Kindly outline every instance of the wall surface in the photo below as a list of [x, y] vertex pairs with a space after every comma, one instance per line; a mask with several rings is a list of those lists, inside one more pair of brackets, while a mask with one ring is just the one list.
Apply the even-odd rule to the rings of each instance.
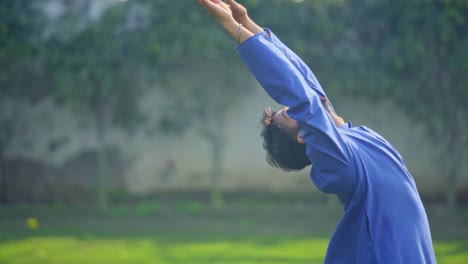
[[[156, 134], [148, 136], [143, 130], [133, 135], [127, 135], [117, 130], [110, 130], [107, 143], [120, 147], [123, 156], [129, 161], [124, 173], [126, 185], [134, 192], [143, 193], [158, 190], [183, 189], [207, 189], [210, 184], [210, 146], [195, 127], [183, 135], [164, 136]], [[221, 183], [224, 189], [235, 190], [303, 191], [316, 190], [309, 178], [308, 169], [295, 173], [285, 173], [272, 168], [266, 163], [260, 135], [261, 127], [259, 121], [263, 110], [266, 106], [279, 107], [258, 88], [229, 111], [227, 119], [225, 150], [223, 162], [223, 176]], [[409, 169], [412, 173], [421, 191], [428, 192], [441, 189], [444, 184], [437, 161], [437, 148], [424, 135], [422, 127], [409, 121], [396, 105], [388, 102], [378, 103], [356, 98], [337, 97], [330, 99], [338, 113], [347, 121], [352, 121], [354, 126], [365, 125], [381, 134], [400, 151]], [[95, 143], [93, 130], [87, 124], [86, 119], [76, 120], [71, 112], [58, 108], [48, 101], [36, 106], [22, 109], [17, 117], [24, 125], [17, 128], [20, 135], [11, 145], [8, 156], [32, 158], [58, 167], [83, 150], [92, 149]], [[155, 92], [144, 97], [147, 111], [153, 115], [157, 115], [157, 102], [162, 99]], [[459, 187], [468, 185], [468, 171], [466, 167], [460, 176]]]

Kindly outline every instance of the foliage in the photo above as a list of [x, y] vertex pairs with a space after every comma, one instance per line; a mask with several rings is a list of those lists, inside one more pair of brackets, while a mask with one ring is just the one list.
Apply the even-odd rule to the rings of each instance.
[[[39, 36], [37, 28], [41, 25], [41, 16], [37, 14], [37, 9], [29, 1], [21, 0], [6, 0], [0, 2], [0, 202], [4, 202], [8, 200], [7, 194], [7, 178], [4, 157], [6, 152], [11, 148], [12, 142], [20, 137], [20, 141], [24, 141], [24, 131], [27, 125], [18, 118], [19, 114], [23, 109], [21, 104], [11, 104], [11, 100], [36, 102], [47, 94], [47, 87], [50, 83], [50, 79], [42, 70], [38, 62]], [[32, 86], [30, 82], [35, 83]]]
[[[358, 4], [352, 1], [343, 1], [341, 5], [330, 2], [321, 5], [314, 1], [304, 1], [300, 4], [284, 3], [281, 8], [263, 8], [254, 11], [260, 21], [268, 21], [277, 34], [299, 54], [312, 67], [327, 91], [332, 95], [337, 93], [361, 96], [373, 99], [394, 101], [416, 124], [423, 124], [436, 149], [434, 151], [442, 164], [440, 172], [447, 181], [448, 202], [452, 208], [455, 204], [455, 193], [456, 179], [468, 154], [465, 147], [468, 142], [468, 137], [465, 132], [468, 112], [468, 90], [465, 86], [468, 81], [468, 54], [466, 48], [468, 41], [468, 6], [466, 1], [440, 1], [400, 0], [398, 1], [364, 1]], [[281, 19], [287, 14], [296, 18], [293, 26]]]
[[[40, 11], [46, 3], [21, 0], [5, 0], [0, 2], [0, 103], [15, 98], [35, 101], [50, 95], [72, 108], [95, 129], [100, 148], [107, 143], [107, 129], [117, 128], [132, 132], [147, 120], [139, 110], [139, 100], [149, 88], [156, 88], [165, 100], [160, 104], [161, 116], [157, 123], [159, 131], [173, 133], [186, 131], [188, 127], [203, 124], [199, 130], [207, 139], [213, 150], [213, 175], [219, 174], [222, 158], [225, 117], [226, 111], [251, 90], [249, 74], [236, 55], [234, 42], [208, 14], [193, 1], [141, 0], [108, 2], [101, 15], [93, 18], [89, 15], [91, 8], [98, 1], [59, 1], [64, 7], [64, 13], [55, 19], [46, 19]], [[453, 187], [466, 153], [467, 136], [464, 132], [468, 93], [467, 84], [468, 5], [462, 0], [432, 0], [363, 1], [331, 0], [324, 1], [246, 0], [240, 2], [246, 5], [252, 18], [263, 26], [269, 27], [310, 65], [329, 94], [340, 93], [394, 101], [412, 118], [425, 126], [431, 139], [437, 144], [448, 185]], [[13, 114], [1, 120], [0, 150], [3, 154], [17, 124]]]
[[91, 25], [90, 27], [65, 41], [56, 40], [50, 40], [48, 44], [48, 65], [58, 82], [55, 94], [59, 101], [70, 103], [76, 110], [80, 110], [84, 114], [93, 114], [97, 111], [102, 111], [112, 120], [112, 124], [128, 129], [133, 128], [140, 118], [136, 99], [141, 87], [140, 73], [138, 71], [139, 67], [131, 62], [132, 57], [126, 54], [126, 41], [119, 41], [119, 36], [115, 34], [113, 28], [107, 28], [101, 25]]
[[[26, 98], [36, 100], [44, 96], [44, 86], [48, 85], [50, 81], [44, 74], [38, 62], [38, 55], [40, 47], [40, 28], [42, 24], [42, 16], [39, 14], [36, 6], [32, 5], [30, 1], [22, 0], [6, 0], [0, 2], [0, 100], [5, 100], [7, 96], [9, 98]], [[29, 81], [34, 81], [35, 85], [31, 86]]]
[[[141, 42], [140, 46], [134, 46], [132, 40], [139, 41], [144, 33], [145, 28], [134, 28], [130, 31], [115, 13], [110, 13], [99, 20], [90, 22], [86, 27], [79, 29], [73, 34], [68, 34], [66, 27], [49, 39], [47, 43], [47, 67], [53, 74], [58, 84], [55, 88], [54, 96], [61, 102], [66, 104], [77, 110], [81, 118], [87, 120], [95, 130], [98, 167], [100, 171], [97, 178], [98, 200], [98, 206], [105, 209], [108, 202], [107, 190], [109, 173], [106, 154], [104, 148], [107, 143], [107, 132], [110, 127], [119, 128], [131, 131], [143, 120], [138, 107], [138, 99], [145, 82], [143, 74], [146, 73], [143, 62], [139, 59], [142, 54], [139, 52], [149, 50], [142, 47], [147, 43]], [[59, 34], [64, 31], [67, 34]]]
[[465, 86], [468, 80], [468, 55], [466, 48], [468, 41], [468, 5], [462, 1], [413, 1], [397, 1], [377, 3], [369, 2], [365, 9], [351, 5], [352, 14], [358, 17], [361, 22], [358, 27], [359, 42], [363, 56], [361, 60], [362, 67], [364, 74], [357, 74], [362, 79], [375, 74], [366, 85], [359, 87], [358, 93], [394, 101], [417, 123], [424, 125], [431, 139], [439, 149], [438, 160], [442, 161], [441, 172], [446, 180], [448, 203], [452, 209], [455, 205], [456, 179], [463, 165], [463, 161], [468, 155], [465, 147], [468, 142], [468, 137], [465, 132], [468, 109], [468, 90]]

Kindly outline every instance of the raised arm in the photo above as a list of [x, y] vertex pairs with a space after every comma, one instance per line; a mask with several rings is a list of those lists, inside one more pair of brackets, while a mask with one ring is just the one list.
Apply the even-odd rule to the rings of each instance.
[[237, 22], [234, 18], [231, 10], [229, 5], [220, 0], [196, 0], [198, 3], [214, 16], [218, 21], [231, 35], [239, 44], [243, 42], [254, 35], [252, 32], [247, 29], [241, 24]]
[[257, 24], [248, 16], [248, 12], [246, 8], [234, 0], [227, 0], [227, 4], [229, 5], [232, 12], [234, 18], [238, 23], [242, 23], [243, 26], [248, 30], [254, 34], [260, 33], [264, 31], [264, 29]]
[[278, 103], [289, 107], [288, 113], [291, 118], [296, 120], [302, 131], [302, 136], [306, 145], [306, 153], [313, 165], [313, 171], [317, 172], [320, 178], [313, 179], [317, 187], [326, 192], [337, 193], [348, 190], [352, 184], [347, 176], [351, 165], [351, 155], [348, 143], [336, 126], [332, 118], [321, 101], [322, 94], [317, 92], [317, 84], [306, 80], [285, 54], [273, 43], [271, 38], [262, 32], [255, 34], [239, 25], [233, 18], [229, 6], [218, 0], [196, 0], [209, 10], [235, 39], [239, 39], [238, 52], [250, 70], [268, 94]]
[[[316, 77], [310, 69], [299, 56], [288, 47], [269, 29], [260, 27], [256, 22], [252, 20], [248, 14], [248, 10], [243, 6], [234, 0], [227, 0], [228, 5], [229, 5], [232, 12], [234, 18], [237, 22], [242, 24], [245, 28], [254, 34], [265, 32], [271, 39], [273, 43], [288, 59], [296, 68], [301, 73], [304, 78], [316, 91], [321, 97], [326, 97], [326, 93], [321, 86]], [[336, 114], [331, 103], [329, 103], [332, 112]]]
[[304, 141], [308, 144], [307, 148], [309, 157], [312, 163], [328, 166], [347, 165], [349, 161], [349, 150], [347, 144], [336, 127], [331, 117], [322, 103], [320, 97], [315, 88], [310, 83], [306, 82], [301, 73], [292, 64], [286, 56], [274, 45], [269, 37], [262, 33], [259, 33], [250, 38], [238, 47], [239, 54], [251, 71], [268, 94], [273, 99], [278, 103], [289, 107], [288, 113], [291, 118], [295, 119], [303, 130], [303, 135]]

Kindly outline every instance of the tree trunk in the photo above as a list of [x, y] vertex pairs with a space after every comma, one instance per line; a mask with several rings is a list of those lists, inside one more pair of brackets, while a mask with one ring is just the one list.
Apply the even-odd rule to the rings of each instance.
[[[446, 192], [447, 210], [454, 212], [456, 209], [456, 203], [457, 205], [456, 196], [457, 191], [456, 180], [457, 173], [459, 170], [460, 166], [457, 158], [456, 155], [452, 155], [448, 156], [447, 154], [447, 157], [451, 157], [451, 159], [446, 159], [446, 170], [445, 168], [446, 176]], [[450, 148], [446, 150], [449, 151], [457, 151], [454, 149], [450, 149]], [[454, 140], [450, 140], [451, 144]]]
[[[449, 211], [455, 211], [456, 207], [456, 190], [457, 192], [456, 183], [456, 177], [459, 167], [455, 155], [451, 154], [446, 154], [442, 161], [444, 163], [442, 172], [445, 177], [445, 189], [446, 209]], [[450, 151], [455, 151], [448, 146], [452, 145], [449, 143], [446, 148], [445, 153]], [[449, 140], [450, 143], [454, 140]]]
[[446, 170], [445, 168], [446, 176], [446, 189], [447, 209], [450, 211], [456, 211], [456, 191], [457, 193], [456, 178], [457, 174], [459, 171], [461, 163], [462, 152], [457, 144], [458, 137], [456, 119], [451, 122], [449, 127], [447, 127], [448, 131], [448, 143], [445, 151], [446, 153], [445, 157], [450, 157], [446, 159]]
[[[455, 211], [457, 207], [457, 202], [456, 198], [457, 190], [457, 175], [460, 170], [461, 166], [461, 152], [460, 156], [456, 154], [447, 155], [446, 157], [450, 157], [450, 159], [446, 159], [446, 167], [445, 171], [446, 175], [446, 196], [447, 202], [446, 206], [449, 211]], [[451, 152], [460, 153], [456, 150], [460, 147], [455, 145], [455, 139], [450, 139], [448, 144], [449, 148], [446, 150]]]
[[212, 152], [212, 159], [211, 180], [212, 184], [211, 189], [211, 204], [214, 209], [223, 209], [224, 203], [220, 183], [222, 175], [222, 167], [224, 148], [224, 139], [225, 105], [221, 102], [225, 101], [221, 92], [221, 91], [214, 91], [214, 95], [215, 101], [210, 105], [209, 118], [209, 124], [208, 140], [211, 144]]
[[222, 165], [224, 145], [223, 142], [222, 126], [220, 123], [219, 126], [213, 134], [210, 140], [212, 147], [212, 162], [211, 177], [212, 181], [211, 194], [211, 204], [213, 208], [218, 209], [222, 209], [224, 203], [220, 183], [222, 172]]
[[0, 143], [0, 204], [7, 204], [8, 202], [8, 193], [7, 195], [8, 190], [7, 181], [6, 164], [3, 149], [3, 145], [1, 141]]
[[446, 138], [445, 151], [441, 160], [445, 162], [443, 173], [445, 174], [446, 182], [446, 196], [447, 202], [446, 206], [449, 211], [455, 211], [456, 207], [456, 177], [460, 167], [458, 151], [458, 147], [457, 143], [460, 138], [460, 133], [458, 133], [458, 115], [459, 113], [456, 105], [451, 102], [451, 98], [454, 98], [453, 90], [446, 88], [451, 85], [450, 80], [445, 73], [446, 73], [445, 65], [447, 60], [446, 55], [443, 51], [446, 50], [442, 43], [438, 43], [443, 47], [439, 47], [436, 56], [435, 72], [434, 72], [436, 84], [442, 92], [441, 102], [446, 105], [445, 110], [442, 115], [444, 119], [442, 130], [440, 134], [441, 138]]
[[101, 106], [96, 107], [94, 112], [95, 118], [96, 140], [97, 166], [98, 166], [97, 183], [97, 205], [99, 209], [106, 210], [108, 207], [108, 192], [107, 188], [108, 166], [106, 153], [105, 146], [104, 136], [105, 126], [105, 115]]
[[446, 191], [447, 201], [447, 209], [450, 211], [455, 211], [456, 209], [456, 190], [455, 177], [453, 176], [449, 176], [447, 182], [448, 182]]

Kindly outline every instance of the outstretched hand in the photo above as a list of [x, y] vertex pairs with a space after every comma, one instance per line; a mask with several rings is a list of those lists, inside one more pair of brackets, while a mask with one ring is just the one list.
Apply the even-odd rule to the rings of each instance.
[[248, 15], [248, 11], [245, 7], [238, 3], [234, 0], [226, 0], [227, 4], [229, 5], [234, 18], [237, 22], [242, 24], [251, 32], [255, 34], [259, 33], [264, 31], [263, 28], [258, 25], [252, 20], [250, 18]]
[[227, 3], [230, 7], [232, 14], [234, 18], [237, 22], [245, 24], [247, 23], [248, 15], [247, 10], [245, 7], [238, 3], [234, 0], [226, 0]]
[[198, 3], [202, 6], [210, 13], [222, 24], [228, 23], [234, 21], [233, 14], [229, 5], [220, 0], [197, 0]]
[[[230, 7], [231, 6], [220, 0], [196, 0], [199, 4], [215, 17], [218, 21], [230, 34], [234, 39], [236, 39], [238, 44], [242, 43], [246, 40], [254, 35], [249, 29], [248, 27], [242, 25], [243, 23], [235, 20], [233, 16], [233, 12]], [[235, 10], [239, 10], [239, 8], [236, 4]], [[232, 3], [237, 4], [233, 1], [229, 1]]]

